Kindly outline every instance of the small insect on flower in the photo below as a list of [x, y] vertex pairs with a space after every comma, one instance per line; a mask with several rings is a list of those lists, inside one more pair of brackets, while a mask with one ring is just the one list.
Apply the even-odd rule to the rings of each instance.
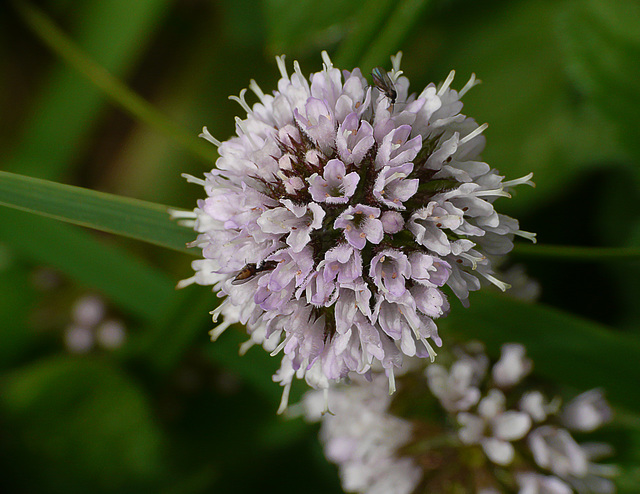
[[274, 269], [278, 263], [274, 261], [267, 261], [257, 266], [255, 263], [249, 263], [244, 266], [239, 272], [232, 282], [232, 284], [241, 284], [248, 281], [252, 278], [258, 273]]
[[391, 79], [388, 75], [386, 71], [381, 67], [377, 67], [373, 69], [371, 74], [373, 79], [374, 84], [385, 96], [389, 98], [392, 105], [394, 104], [397, 97], [397, 92], [395, 88], [394, 84]]

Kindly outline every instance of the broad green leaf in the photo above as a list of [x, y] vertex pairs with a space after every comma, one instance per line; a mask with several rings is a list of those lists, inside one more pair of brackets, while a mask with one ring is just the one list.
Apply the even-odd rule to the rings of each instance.
[[[573, 315], [537, 304], [529, 304], [495, 294], [475, 293], [470, 296], [471, 304], [470, 308], [453, 307], [450, 315], [439, 323], [456, 335], [468, 339], [476, 338], [486, 343], [490, 351], [496, 354], [503, 343], [520, 342], [526, 346], [528, 355], [533, 359], [535, 372], [554, 382], [568, 384], [580, 389], [602, 387], [613, 402], [620, 404], [636, 412], [640, 411], [640, 378], [637, 373], [640, 360], [640, 343], [634, 338]], [[441, 333], [446, 343], [446, 328]]]
[[22, 176], [6, 172], [0, 172], [0, 204], [7, 206], [107, 232], [121, 235], [183, 252], [189, 252], [184, 245], [195, 237], [193, 231], [179, 225], [169, 217], [169, 207], [147, 202], [29, 177]]
[[5, 421], [10, 427], [3, 443], [13, 448], [16, 456], [25, 456], [23, 485], [27, 491], [34, 491], [34, 485], [29, 486], [31, 477], [45, 486], [57, 486], [47, 488], [45, 492], [114, 492], [133, 482], [151, 482], [162, 473], [162, 435], [149, 404], [139, 388], [127, 376], [107, 362], [64, 356], [41, 361], [16, 371], [3, 380], [0, 404]]
[[175, 296], [174, 282], [162, 273], [149, 267], [145, 262], [119, 247], [100, 241], [89, 233], [73, 227], [28, 213], [2, 208], [0, 223], [0, 236], [6, 244], [12, 247], [17, 256], [28, 259], [34, 262], [54, 267], [86, 287], [99, 291], [123, 309], [145, 320], [155, 320], [160, 312], [159, 308], [165, 307]]

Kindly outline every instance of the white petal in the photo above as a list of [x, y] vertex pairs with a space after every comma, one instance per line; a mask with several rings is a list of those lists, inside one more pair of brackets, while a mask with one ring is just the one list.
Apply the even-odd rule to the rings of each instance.
[[508, 441], [515, 441], [523, 438], [529, 431], [532, 423], [529, 415], [523, 412], [513, 411], [507, 411], [495, 418], [492, 423], [494, 435], [500, 439]]
[[513, 460], [515, 452], [511, 443], [495, 438], [484, 438], [481, 444], [488, 458], [494, 463], [505, 466], [510, 464]]

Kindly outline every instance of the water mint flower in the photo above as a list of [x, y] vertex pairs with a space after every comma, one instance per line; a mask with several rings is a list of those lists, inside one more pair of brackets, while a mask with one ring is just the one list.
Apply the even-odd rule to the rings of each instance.
[[[501, 359], [492, 364], [479, 343], [475, 342], [443, 352], [439, 359], [449, 364], [436, 363], [425, 366], [414, 359], [397, 377], [398, 393], [389, 397], [383, 375], [377, 375], [369, 382], [358, 376], [348, 386], [334, 385], [327, 391], [308, 391], [300, 406], [309, 420], [321, 421], [320, 436], [327, 458], [337, 464], [345, 490], [363, 494], [383, 493], [454, 492], [462, 494], [494, 494], [507, 493], [530, 494], [594, 494], [615, 493], [615, 485], [611, 479], [619, 475], [619, 468], [596, 461], [612, 454], [611, 446], [602, 443], [578, 442], [568, 430], [590, 431], [610, 419], [610, 409], [599, 389], [583, 393], [562, 407], [560, 398], [548, 399], [525, 380], [532, 367], [521, 344], [503, 344]], [[522, 365], [505, 365], [505, 361], [527, 363], [525, 373]], [[330, 413], [326, 413], [327, 395]], [[497, 382], [496, 373], [503, 378]]]
[[346, 204], [355, 191], [360, 178], [356, 172], [346, 173], [345, 163], [337, 159], [333, 159], [328, 161], [324, 168], [322, 177], [315, 173], [307, 179], [310, 185], [309, 191], [314, 201], [319, 202], [325, 202], [328, 204]]
[[275, 378], [285, 387], [284, 398], [295, 375], [322, 387], [353, 374], [368, 374], [374, 365], [381, 365], [393, 390], [394, 370], [402, 365], [404, 355], [435, 358], [434, 346], [442, 345], [434, 320], [447, 314], [450, 306], [441, 288], [446, 284], [466, 305], [469, 292], [480, 288], [482, 280], [506, 290], [494, 266], [498, 259], [511, 250], [516, 234], [534, 240], [534, 235], [520, 230], [517, 221], [495, 211], [493, 202], [519, 184], [532, 184], [530, 176], [508, 181], [479, 158], [485, 142], [482, 132], [487, 127], [462, 114], [460, 98], [477, 82], [474, 77], [459, 91], [452, 89], [453, 71], [441, 86], [431, 84], [419, 93], [409, 93], [409, 80], [400, 74], [400, 54], [392, 59], [393, 69], [384, 76], [377, 68], [377, 78], [395, 87], [379, 91], [356, 69], [344, 72], [334, 67], [328, 55], [323, 52], [324, 69], [306, 78], [296, 61], [290, 74], [282, 57], [276, 58], [281, 77], [274, 92], [266, 93], [253, 81], [249, 84], [258, 101], [249, 105], [245, 90], [234, 98], [246, 112], [246, 117], [236, 119], [236, 135], [221, 143], [204, 129], [202, 136], [218, 147], [219, 159], [203, 180], [188, 176], [187, 180], [203, 185], [206, 194], [193, 213], [177, 215], [189, 220], [199, 235], [192, 244], [202, 249], [204, 259], [192, 263], [197, 274], [181, 283], [209, 285], [224, 299], [212, 315], [225, 318], [211, 333], [215, 339], [233, 322], [245, 324], [252, 344], [260, 344], [274, 354], [284, 352], [283, 367]]

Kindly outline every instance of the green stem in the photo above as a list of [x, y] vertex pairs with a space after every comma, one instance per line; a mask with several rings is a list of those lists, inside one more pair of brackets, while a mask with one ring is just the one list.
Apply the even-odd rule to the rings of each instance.
[[553, 258], [577, 262], [584, 261], [594, 261], [615, 260], [619, 261], [628, 260], [640, 260], [640, 249], [623, 247], [619, 248], [593, 247], [559, 246], [538, 244], [534, 245], [528, 244], [517, 244], [513, 251], [514, 255], [521, 257], [540, 257]]
[[123, 109], [134, 117], [165, 135], [181, 146], [195, 155], [210, 162], [215, 160], [217, 154], [212, 147], [199, 140], [193, 135], [167, 117], [133, 91], [87, 55], [41, 11], [24, 0], [14, 0], [14, 5], [17, 11], [29, 28], [55, 53], [67, 63], [85, 76], [90, 81]]

